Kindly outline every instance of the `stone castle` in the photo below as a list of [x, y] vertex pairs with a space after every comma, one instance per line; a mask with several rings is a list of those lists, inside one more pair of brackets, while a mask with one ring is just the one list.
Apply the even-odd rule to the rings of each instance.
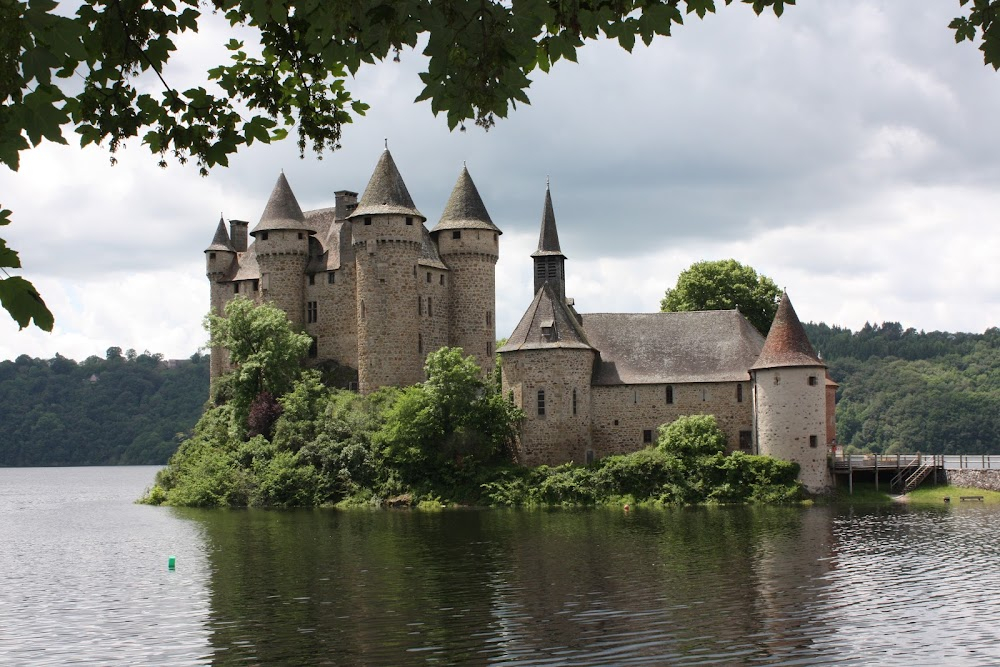
[[[206, 253], [212, 312], [221, 314], [226, 302], [239, 295], [280, 306], [294, 325], [312, 337], [313, 344], [309, 354], [312, 363], [338, 365], [344, 386], [366, 393], [386, 385], [408, 385], [424, 381], [423, 367], [427, 354], [444, 346], [462, 347], [486, 371], [492, 371], [495, 361], [495, 265], [498, 259], [500, 230], [493, 224], [467, 169], [463, 168], [439, 222], [428, 232], [388, 150], [384, 151], [360, 200], [355, 192], [337, 191], [334, 207], [303, 212], [283, 174], [278, 179], [258, 224], [249, 233], [254, 242], [248, 244], [248, 222], [231, 220], [229, 233], [222, 219]], [[212, 378], [222, 373], [226, 363], [220, 351], [212, 350]]]
[[[620, 314], [580, 314], [565, 293], [565, 255], [561, 252], [550, 190], [546, 189], [538, 248], [533, 254], [534, 298], [505, 345], [495, 351], [495, 265], [499, 256], [499, 235], [467, 170], [463, 168], [439, 222], [428, 232], [388, 150], [384, 151], [360, 200], [353, 191], [337, 191], [335, 207], [302, 212], [284, 176], [280, 176], [248, 246], [247, 222], [231, 220], [229, 233], [222, 220], [206, 253], [212, 311], [220, 314], [228, 300], [240, 294], [277, 305], [313, 339], [311, 362], [334, 364], [345, 370], [345, 386], [368, 392], [385, 385], [407, 385], [422, 381], [425, 355], [444, 346], [460, 347], [489, 372], [499, 351], [504, 395], [526, 412], [517, 453], [524, 464], [584, 463], [607, 455], [635, 451], [656, 441], [657, 427], [682, 415], [714, 414], [732, 449], [770, 455], [800, 463], [800, 480], [813, 493], [829, 489], [828, 444], [833, 441], [832, 410], [836, 385], [831, 382], [785, 294], [766, 340], [738, 311]], [[217, 377], [226, 367], [222, 353], [212, 350], [212, 376]]]

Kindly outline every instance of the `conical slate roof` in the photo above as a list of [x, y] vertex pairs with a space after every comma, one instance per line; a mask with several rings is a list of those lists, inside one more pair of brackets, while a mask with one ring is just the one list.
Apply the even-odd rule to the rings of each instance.
[[223, 219], [220, 216], [220, 220], [212, 242], [205, 252], [216, 251], [221, 251], [236, 252], [231, 242]]
[[279, 176], [260, 220], [249, 234], [254, 235], [260, 232], [274, 230], [295, 230], [315, 232], [312, 226], [308, 224], [283, 172]]
[[349, 218], [381, 214], [392, 214], [419, 217], [422, 223], [426, 218], [417, 210], [388, 149], [386, 149], [382, 154], [367, 186], [356, 208]]
[[783, 367], [799, 367], [806, 366], [825, 367], [809, 341], [805, 331], [786, 293], [783, 293], [774, 319], [760, 355], [752, 368], [754, 370]]
[[561, 348], [569, 348], [593, 350], [575, 316], [549, 283], [544, 283], [540, 289], [505, 344], [497, 351], [502, 353], [528, 349]]
[[538, 248], [531, 256], [536, 257], [548, 255], [557, 255], [565, 257], [560, 249], [553, 206], [549, 187], [547, 184]]
[[469, 174], [467, 169], [464, 165], [462, 171], [446, 205], [438, 224], [433, 228], [432, 232], [454, 229], [482, 229], [502, 233], [493, 223], [476, 187]]

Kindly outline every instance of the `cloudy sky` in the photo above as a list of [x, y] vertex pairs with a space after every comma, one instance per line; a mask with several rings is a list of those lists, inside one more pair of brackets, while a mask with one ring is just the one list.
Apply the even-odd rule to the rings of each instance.
[[[1000, 322], [1000, 73], [985, 67], [974, 45], [956, 45], [947, 24], [958, 12], [958, 2], [840, 1], [789, 6], [781, 20], [735, 5], [676, 29], [674, 36], [628, 54], [611, 43], [591, 43], [580, 52], [580, 64], [560, 62], [549, 75], [537, 74], [529, 92], [532, 102], [489, 131], [450, 132], [425, 103], [415, 104], [422, 61], [417, 52], [364, 71], [352, 84], [352, 92], [372, 106], [367, 116], [346, 128], [339, 152], [300, 160], [293, 141], [248, 149], [203, 179], [191, 165], [160, 169], [138, 141], [121, 153], [114, 168], [103, 150], [45, 146], [23, 155], [20, 173], [0, 172], [0, 203], [14, 211], [14, 224], [2, 231], [57, 318], [53, 333], [23, 330], [0, 312], [0, 358], [102, 355], [112, 345], [185, 358], [205, 343], [200, 321], [209, 304], [203, 250], [210, 242], [220, 215], [257, 222], [279, 171], [283, 169], [303, 209], [329, 206], [337, 189], [363, 190], [386, 139], [417, 206], [434, 225], [465, 160], [495, 222], [503, 231], [498, 269], [497, 335], [508, 335], [531, 299], [531, 253], [537, 241], [545, 184], [549, 175], [563, 252], [569, 257], [567, 290], [581, 312], [655, 312], [665, 289], [695, 260], [731, 258], [750, 264], [788, 290], [801, 318], [859, 329], [866, 322], [898, 321], [915, 329], [980, 332]], [[218, 45], [229, 38], [223, 27], [209, 25], [196, 40], [184, 43], [172, 76], [178, 87], [199, 83], [199, 71], [225, 57]]]

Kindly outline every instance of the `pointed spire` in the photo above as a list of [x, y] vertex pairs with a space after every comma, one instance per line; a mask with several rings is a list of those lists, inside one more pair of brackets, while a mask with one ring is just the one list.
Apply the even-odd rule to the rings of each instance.
[[381, 214], [392, 214], [418, 217], [422, 222], [427, 219], [416, 208], [388, 149], [383, 152], [356, 209], [348, 218]]
[[535, 257], [549, 255], [555, 255], [564, 256], [560, 248], [555, 218], [550, 189], [547, 178], [546, 192], [541, 226], [538, 247], [536, 251], [530, 256]]
[[300, 207], [283, 172], [281, 172], [278, 178], [259, 222], [250, 233], [254, 235], [262, 231], [292, 229], [314, 232], [307, 223]]
[[451, 229], [482, 229], [502, 233], [493, 223], [478, 191], [464, 164], [462, 170], [442, 214], [440, 221], [431, 231], [436, 232]]
[[224, 220], [220, 213], [220, 220], [218, 225], [212, 242], [205, 252], [213, 251], [221, 251], [236, 252], [230, 240]]
[[775, 316], [760, 355], [752, 368], [754, 370], [782, 367], [793, 367], [812, 366], [825, 367], [824, 363], [819, 359], [788, 297], [787, 293], [783, 293]]

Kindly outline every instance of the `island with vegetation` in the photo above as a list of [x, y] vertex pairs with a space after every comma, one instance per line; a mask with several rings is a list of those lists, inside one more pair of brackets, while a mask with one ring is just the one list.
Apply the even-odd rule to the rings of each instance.
[[725, 437], [710, 415], [692, 415], [662, 427], [656, 445], [631, 454], [606, 457], [589, 465], [569, 464], [528, 468], [513, 463], [513, 446], [522, 412], [499, 394], [496, 377], [485, 378], [473, 359], [450, 347], [427, 355], [425, 382], [405, 388], [386, 387], [366, 395], [327, 387], [317, 370], [302, 370], [298, 362], [311, 345], [308, 336], [294, 332], [282, 310], [237, 298], [226, 306], [225, 317], [208, 316], [212, 344], [227, 349], [233, 370], [214, 384], [211, 402], [189, 439], [183, 442], [143, 499], [146, 503], [188, 506], [470, 505], [513, 506], [557, 505], [794, 502], [802, 497], [795, 463], [737, 452], [725, 454]]

